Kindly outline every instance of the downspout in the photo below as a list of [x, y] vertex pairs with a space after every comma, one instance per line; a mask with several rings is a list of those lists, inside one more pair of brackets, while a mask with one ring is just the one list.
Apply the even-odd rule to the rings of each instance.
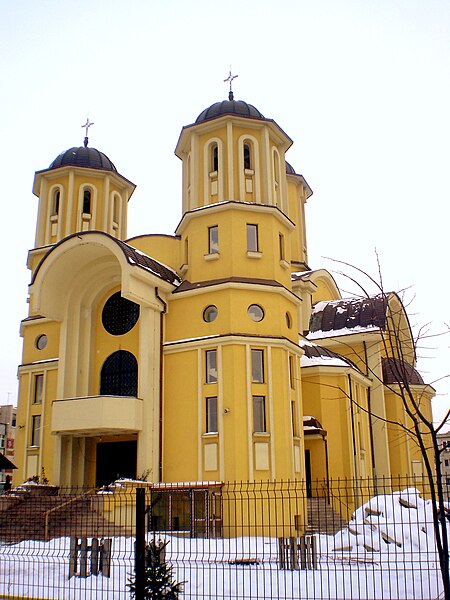
[[[372, 469], [373, 477], [375, 484], [375, 493], [377, 493], [377, 475], [375, 459], [374, 443], [373, 434], [372, 414], [371, 405], [371, 389], [372, 388], [368, 387], [367, 392], [368, 413], [369, 421], [369, 436], [370, 446], [372, 465]], [[368, 359], [367, 346], [365, 341], [363, 342], [364, 352], [364, 358], [366, 366], [366, 376], [369, 376], [368, 369]]]
[[159, 397], [159, 482], [162, 482], [163, 468], [163, 457], [162, 459], [163, 451], [163, 333], [164, 315], [167, 311], [167, 303], [158, 295], [158, 286], [155, 289], [155, 297], [161, 302], [163, 309], [160, 313], [160, 374]]
[[352, 434], [353, 452], [354, 468], [354, 488], [355, 502], [355, 506], [357, 506], [358, 495], [357, 488], [357, 483], [358, 471], [357, 466], [356, 447], [356, 443], [354, 425], [354, 417], [353, 400], [351, 380], [351, 376], [352, 375], [348, 374], [349, 397], [350, 403], [351, 426]]

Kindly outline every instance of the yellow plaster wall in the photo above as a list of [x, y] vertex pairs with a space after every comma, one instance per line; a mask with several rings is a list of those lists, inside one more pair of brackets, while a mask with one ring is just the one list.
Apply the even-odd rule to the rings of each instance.
[[[49, 359], [57, 358], [59, 354], [59, 338], [60, 328], [59, 323], [45, 319], [35, 319], [35, 320], [23, 322], [22, 326], [23, 344], [22, 363], [26, 364]], [[44, 349], [39, 350], [36, 345], [37, 339], [44, 334], [47, 336], [47, 344]]]
[[127, 240], [127, 243], [144, 253], [170, 267], [178, 272], [183, 262], [182, 251], [182, 246], [180, 238], [176, 236], [162, 235], [143, 235]]
[[[188, 270], [183, 277], [193, 282], [229, 277], [250, 277], [280, 281], [287, 288], [291, 286], [289, 265], [290, 259], [290, 242], [291, 230], [272, 213], [262, 210], [242, 210], [242, 204], [233, 210], [234, 206], [228, 204], [211, 210], [199, 211], [182, 230], [182, 245], [184, 249], [186, 236], [189, 244]], [[247, 224], [258, 224], [259, 256], [250, 258], [247, 254]], [[219, 255], [208, 255], [208, 227], [218, 226], [219, 246]], [[280, 263], [279, 234], [283, 234], [285, 241], [285, 256], [286, 264], [284, 268]]]
[[[273, 336], [276, 331], [280, 337], [286, 337], [295, 343], [297, 338], [297, 311], [293, 296], [292, 301], [276, 293], [259, 289], [255, 290], [245, 288], [208, 290], [206, 286], [201, 293], [192, 295], [180, 293], [173, 296], [170, 300], [165, 325], [165, 341], [174, 341], [211, 335], [237, 334], [269, 336]], [[247, 313], [248, 306], [254, 303], [260, 305], [266, 314], [261, 322], [255, 322], [250, 319]], [[203, 312], [211, 303], [218, 308], [218, 315], [215, 320], [210, 323], [206, 323], [203, 318]], [[292, 327], [288, 328], [286, 320], [286, 312], [290, 313], [292, 320]]]
[[163, 419], [163, 481], [196, 481], [198, 477], [198, 446], [200, 442], [198, 427], [198, 384], [197, 371], [198, 367], [197, 350], [194, 349], [177, 353], [164, 354], [164, 394]]

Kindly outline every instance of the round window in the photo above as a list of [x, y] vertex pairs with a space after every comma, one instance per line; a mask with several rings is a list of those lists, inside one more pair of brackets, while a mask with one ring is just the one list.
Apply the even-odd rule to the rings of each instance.
[[212, 305], [210, 305], [204, 310], [203, 314], [203, 318], [205, 322], [211, 322], [215, 320], [218, 314], [218, 310], [216, 306]]
[[289, 329], [291, 329], [292, 325], [292, 320], [291, 316], [289, 312], [286, 312], [286, 324]]
[[132, 329], [138, 320], [140, 312], [139, 305], [121, 296], [120, 292], [116, 292], [105, 303], [102, 313], [102, 322], [106, 331], [112, 335], [123, 335]]
[[46, 347], [48, 339], [46, 335], [44, 334], [39, 336], [38, 337], [36, 340], [36, 345], [37, 349], [42, 350]]
[[253, 321], [258, 322], [264, 319], [264, 311], [259, 305], [253, 304], [249, 306], [247, 311], [248, 315]]

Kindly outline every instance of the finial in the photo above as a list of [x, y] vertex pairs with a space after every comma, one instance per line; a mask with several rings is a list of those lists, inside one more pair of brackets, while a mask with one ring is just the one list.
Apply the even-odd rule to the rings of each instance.
[[88, 145], [88, 133], [89, 127], [93, 125], [94, 123], [89, 121], [89, 118], [87, 117], [86, 123], [80, 127], [85, 128], [85, 130], [84, 147], [87, 147]]
[[225, 82], [229, 82], [229, 95], [228, 97], [230, 101], [234, 100], [234, 95], [232, 89], [232, 83], [234, 79], [238, 77], [238, 75], [232, 75], [231, 66], [230, 64], [230, 69], [228, 77], [223, 81]]

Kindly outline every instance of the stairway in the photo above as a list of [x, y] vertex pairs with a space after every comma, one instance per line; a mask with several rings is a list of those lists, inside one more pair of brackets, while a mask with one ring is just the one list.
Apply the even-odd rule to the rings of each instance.
[[315, 533], [319, 533], [333, 535], [347, 526], [347, 522], [343, 520], [341, 516], [328, 504], [326, 498], [320, 497], [314, 497], [312, 498], [308, 498], [308, 525], [306, 533], [310, 534]]
[[0, 543], [16, 543], [26, 540], [47, 540], [59, 537], [110, 537], [118, 535], [130, 535], [131, 531], [127, 528], [115, 526], [101, 516], [101, 498], [92, 493], [70, 496], [57, 493], [50, 495], [27, 491], [14, 492], [0, 496]]

